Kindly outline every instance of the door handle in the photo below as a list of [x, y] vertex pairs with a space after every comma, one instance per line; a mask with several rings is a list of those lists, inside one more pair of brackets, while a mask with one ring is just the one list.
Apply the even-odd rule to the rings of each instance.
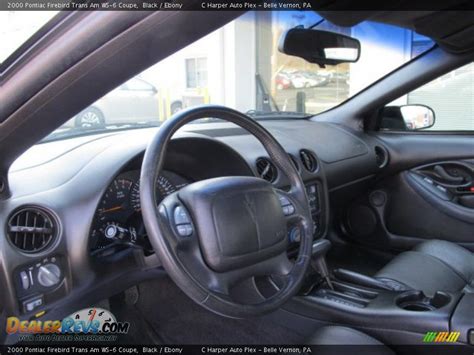
[[465, 181], [463, 177], [459, 176], [454, 176], [448, 173], [445, 168], [440, 165], [435, 165], [433, 169], [436, 174], [447, 183], [451, 184], [452, 185], [462, 185]]

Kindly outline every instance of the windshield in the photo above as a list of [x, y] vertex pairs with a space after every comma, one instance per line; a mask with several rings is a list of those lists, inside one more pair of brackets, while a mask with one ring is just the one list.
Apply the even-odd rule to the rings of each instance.
[[6, 59], [56, 14], [59, 12], [55, 11], [0, 11], [0, 65]]
[[[73, 117], [65, 124], [45, 139], [49, 140], [65, 138], [116, 129], [129, 129], [158, 125], [179, 110], [198, 105], [210, 103], [232, 107], [257, 119], [299, 119], [331, 109], [353, 96], [375, 81], [432, 47], [433, 43], [428, 39], [409, 30], [373, 22], [365, 22], [353, 27], [338, 27], [324, 20], [313, 11], [257, 11], [246, 14], [161, 61], [115, 89]], [[310, 27], [316, 24], [318, 29], [342, 33], [359, 39], [361, 43], [361, 54], [359, 62], [334, 66], [327, 65], [323, 68], [299, 58], [286, 55], [278, 52], [278, 41], [283, 31], [296, 26]]]

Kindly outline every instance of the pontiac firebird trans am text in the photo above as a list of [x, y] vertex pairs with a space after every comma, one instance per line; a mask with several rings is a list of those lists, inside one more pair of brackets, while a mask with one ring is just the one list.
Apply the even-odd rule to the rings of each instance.
[[41, 353], [48, 354], [85, 353], [85, 354], [92, 353], [138, 353], [138, 350], [135, 348], [119, 347], [80, 347], [75, 346], [45, 347], [37, 347], [31, 346], [25, 347], [20, 346], [16, 347], [9, 347], [9, 353], [29, 353], [36, 354]]

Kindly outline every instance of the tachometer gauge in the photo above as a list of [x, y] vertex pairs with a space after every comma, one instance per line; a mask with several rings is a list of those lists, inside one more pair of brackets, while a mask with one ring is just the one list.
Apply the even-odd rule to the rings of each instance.
[[102, 216], [107, 217], [114, 214], [120, 214], [126, 211], [128, 207], [129, 201], [129, 196], [133, 183], [131, 180], [125, 179], [116, 179], [109, 187], [105, 193], [99, 206], [98, 213]]
[[175, 185], [170, 182], [167, 178], [163, 176], [159, 176], [157, 180], [156, 185], [157, 200], [160, 201], [170, 194], [176, 191], [177, 191], [177, 189]]
[[[159, 176], [156, 182], [156, 187], [155, 187], [157, 202], [159, 202], [165, 198], [165, 197], [174, 192], [177, 191], [177, 187], [172, 183], [171, 183], [169, 179], [163, 176]], [[133, 186], [130, 192], [130, 204], [135, 211], [140, 211], [140, 184], [138, 180]]]

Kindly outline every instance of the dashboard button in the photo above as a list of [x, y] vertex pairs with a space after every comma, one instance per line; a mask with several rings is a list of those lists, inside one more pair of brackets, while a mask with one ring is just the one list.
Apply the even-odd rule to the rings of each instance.
[[294, 206], [290, 204], [291, 205], [287, 206], [288, 208], [288, 212], [289, 214], [293, 214], [295, 211], [295, 210]]
[[30, 284], [28, 275], [26, 271], [21, 271], [20, 274], [21, 284], [23, 289], [26, 290], [30, 287]]
[[23, 308], [25, 312], [30, 312], [39, 307], [42, 305], [43, 305], [43, 297], [41, 296], [35, 298], [27, 300], [23, 302]]
[[432, 185], [433, 185], [434, 181], [433, 183], [433, 180], [427, 177], [424, 177], [423, 180], [428, 183]]
[[280, 195], [279, 196], [280, 203], [282, 207], [283, 213], [286, 216], [288, 216], [294, 213], [295, 212], [295, 208], [294, 207], [287, 197]]
[[188, 224], [192, 223], [188, 214], [185, 209], [181, 206], [177, 206], [174, 210], [174, 221], [175, 225]]
[[177, 225], [176, 228], [177, 231], [180, 236], [185, 237], [190, 236], [193, 232], [192, 226], [189, 224], [180, 224], [182, 225]]
[[288, 199], [284, 196], [279, 196], [279, 199], [282, 206], [286, 206], [291, 204], [290, 203]]

